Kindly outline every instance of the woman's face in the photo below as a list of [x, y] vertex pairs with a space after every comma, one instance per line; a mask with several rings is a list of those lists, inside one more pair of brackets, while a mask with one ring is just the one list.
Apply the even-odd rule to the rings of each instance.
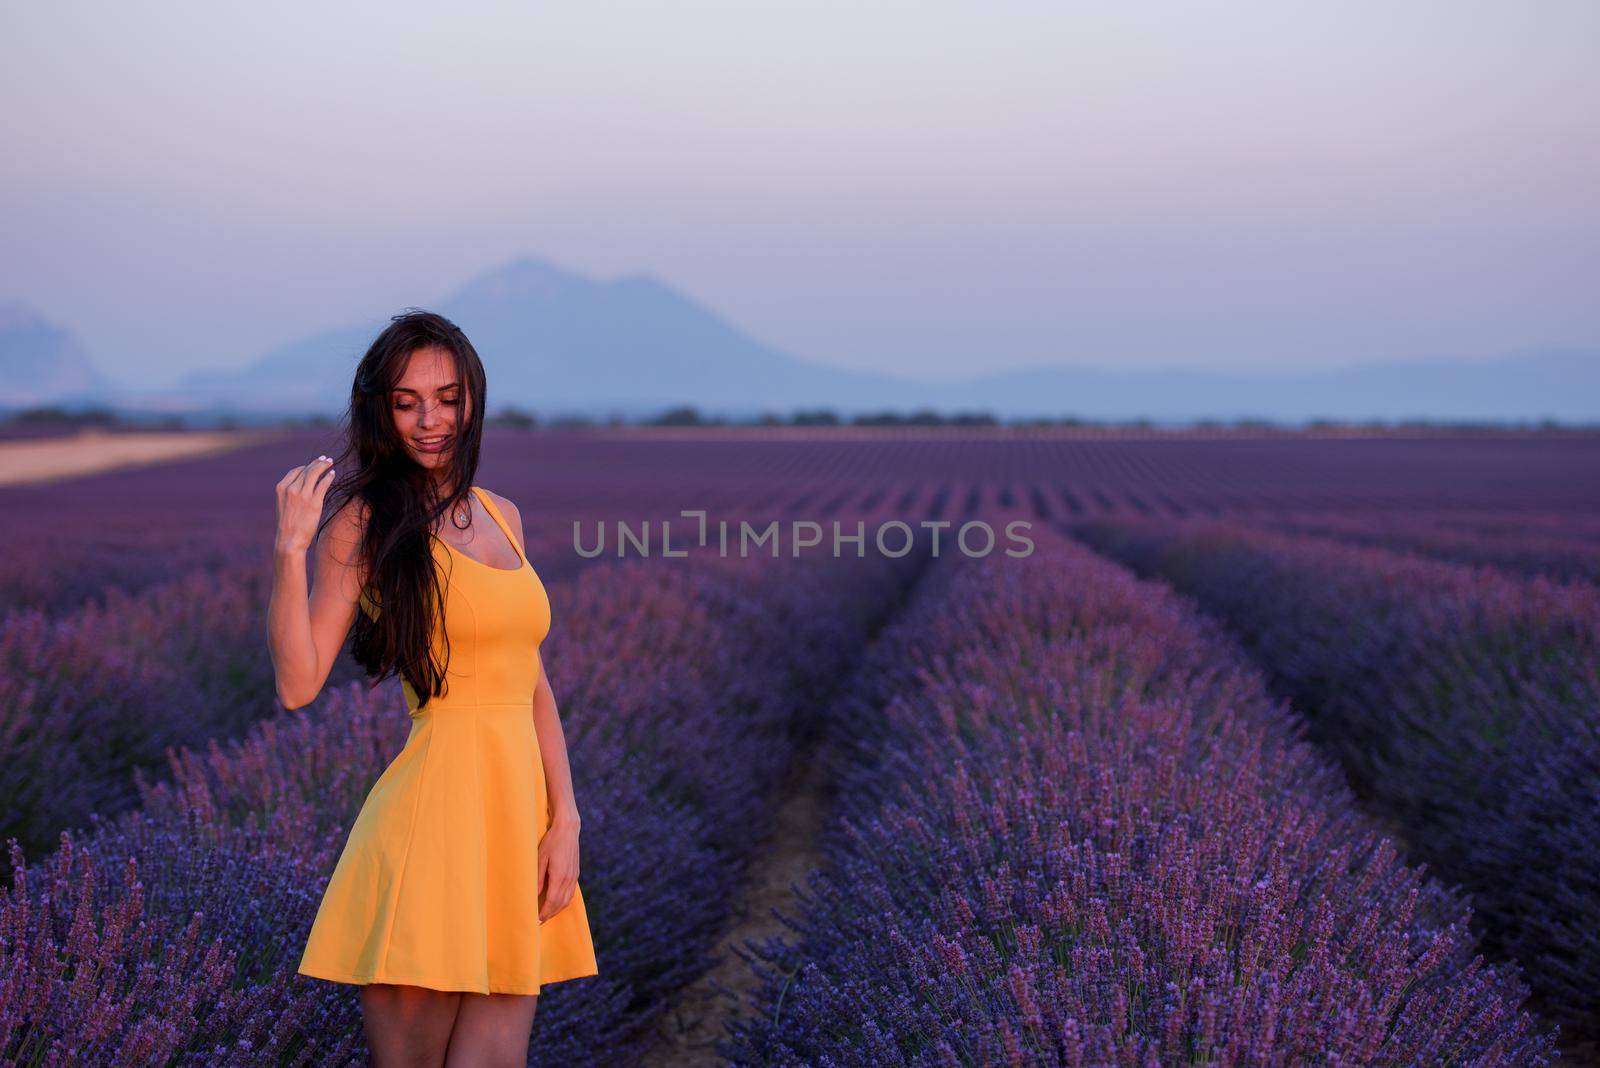
[[467, 396], [464, 386], [457, 382], [454, 364], [448, 352], [436, 347], [413, 352], [399, 381], [391, 394], [391, 410], [396, 430], [415, 461], [425, 468], [438, 468], [444, 465], [455, 445], [458, 426], [465, 422], [466, 414], [462, 409]]

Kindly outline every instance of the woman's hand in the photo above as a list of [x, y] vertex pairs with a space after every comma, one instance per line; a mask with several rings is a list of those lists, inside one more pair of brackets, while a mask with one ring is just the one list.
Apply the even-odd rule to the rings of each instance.
[[326, 493], [333, 480], [332, 458], [320, 455], [310, 463], [290, 470], [276, 486], [278, 519], [275, 548], [279, 552], [304, 552], [309, 549], [322, 515]]
[[579, 851], [577, 826], [563, 822], [553, 822], [538, 843], [538, 859], [541, 902], [539, 922], [547, 921], [566, 907], [573, 895], [578, 876]]

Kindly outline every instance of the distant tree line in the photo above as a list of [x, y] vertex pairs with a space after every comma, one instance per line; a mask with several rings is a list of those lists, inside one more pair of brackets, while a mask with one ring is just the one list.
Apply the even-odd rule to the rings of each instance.
[[[1597, 429], [1595, 424], [1567, 423], [1551, 419], [1522, 421], [1410, 420], [1349, 420], [1318, 418], [1299, 423], [1259, 418], [1216, 419], [1208, 418], [1160, 423], [1148, 418], [1113, 420], [1073, 416], [1002, 419], [988, 411], [941, 412], [926, 408], [905, 412], [887, 410], [845, 416], [829, 408], [796, 409], [787, 415], [770, 411], [755, 417], [736, 418], [704, 413], [694, 406], [680, 404], [646, 417], [560, 413], [544, 416], [513, 406], [501, 406], [490, 413], [485, 425], [513, 429], [619, 428], [629, 426], [670, 427], [928, 427], [1096, 428], [1129, 430], [1186, 429], [1205, 431], [1400, 431], [1412, 429], [1436, 432], [1502, 430], [1554, 432]], [[321, 413], [295, 417], [244, 416], [228, 413], [147, 414], [123, 412], [103, 407], [70, 408], [46, 405], [0, 412], [0, 431], [11, 437], [89, 427], [154, 430], [235, 429], [243, 426], [324, 429], [338, 425], [339, 419]]]

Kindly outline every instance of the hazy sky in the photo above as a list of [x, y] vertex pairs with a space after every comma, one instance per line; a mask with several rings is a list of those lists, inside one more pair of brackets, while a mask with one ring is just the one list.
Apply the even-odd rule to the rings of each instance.
[[1600, 346], [1600, 3], [1590, 0], [1159, 3], [790, 3], [243, 4], [50, 1], [0, 7], [0, 297], [20, 298], [79, 334], [94, 359], [121, 381], [161, 382], [198, 365], [238, 365], [313, 330], [432, 304], [475, 274], [525, 253], [595, 276], [650, 271], [768, 343], [823, 362], [940, 376], [968, 370], [1046, 364], [1203, 367], [1328, 366], [1415, 356], [1492, 356], [1540, 346]]

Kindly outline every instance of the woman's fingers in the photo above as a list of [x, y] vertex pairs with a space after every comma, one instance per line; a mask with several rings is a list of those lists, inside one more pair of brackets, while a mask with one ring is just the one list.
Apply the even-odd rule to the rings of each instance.
[[333, 463], [330, 457], [319, 455], [318, 457], [300, 469], [294, 484], [295, 488], [303, 488], [309, 484], [313, 472], [319, 474]]
[[540, 916], [541, 921], [547, 920], [561, 911], [571, 900], [577, 880], [576, 875], [563, 873], [562, 875], [551, 875], [547, 881], [546, 896], [541, 907]]
[[279, 518], [278, 533], [280, 545], [298, 548], [314, 537], [323, 507], [325, 494], [333, 479], [321, 477], [332, 472], [332, 458], [320, 455], [310, 463], [290, 470], [278, 484], [277, 493]]
[[316, 500], [320, 507], [329, 488], [334, 481], [334, 469], [331, 465], [332, 461], [328, 460], [328, 465], [320, 471], [316, 477], [314, 488]]

